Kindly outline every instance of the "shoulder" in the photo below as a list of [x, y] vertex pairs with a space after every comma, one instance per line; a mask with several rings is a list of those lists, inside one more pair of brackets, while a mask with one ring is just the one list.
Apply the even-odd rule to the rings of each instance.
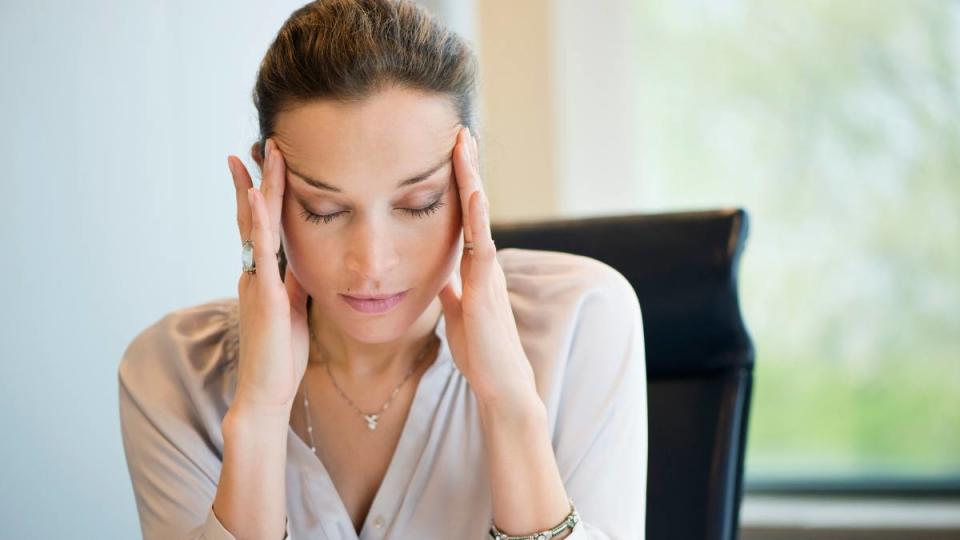
[[235, 367], [238, 345], [238, 304], [236, 298], [222, 298], [199, 304], [177, 309], [166, 314], [137, 333], [126, 347], [118, 367], [118, 378], [121, 388], [143, 408], [149, 408], [153, 405], [168, 405], [177, 396], [184, 397], [196, 407], [199, 403], [210, 399], [221, 400], [228, 384], [223, 375]]
[[577, 284], [606, 284], [610, 282], [620, 282], [619, 285], [629, 284], [624, 276], [614, 268], [598, 259], [566, 252], [515, 248], [504, 248], [497, 251], [497, 257], [506, 275], [515, 279], [547, 278], [558, 283]]
[[645, 372], [642, 315], [638, 298], [632, 286], [623, 274], [604, 262], [588, 257], [562, 252], [506, 248], [498, 252], [498, 258], [504, 271], [512, 308], [523, 345], [537, 377], [538, 390], [546, 403], [556, 405], [563, 388], [569, 384], [588, 385], [597, 390], [612, 391], [623, 374]]
[[573, 316], [588, 304], [593, 311], [597, 304], [600, 311], [612, 315], [639, 315], [640, 307], [635, 291], [625, 276], [610, 265], [594, 258], [564, 252], [511, 248], [498, 250], [497, 256], [505, 275], [507, 286], [515, 311], [533, 310], [546, 317]]

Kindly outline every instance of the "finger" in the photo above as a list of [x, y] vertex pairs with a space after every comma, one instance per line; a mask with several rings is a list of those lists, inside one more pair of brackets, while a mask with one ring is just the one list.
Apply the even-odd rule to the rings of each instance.
[[458, 321], [461, 315], [460, 295], [457, 291], [452, 275], [445, 285], [440, 290], [438, 296], [440, 299], [446, 321]]
[[470, 228], [470, 213], [469, 200], [470, 194], [478, 189], [479, 179], [472, 165], [469, 148], [468, 131], [466, 127], [462, 127], [458, 135], [458, 139], [454, 154], [454, 165], [461, 207], [465, 241], [472, 242], [473, 234]]
[[483, 191], [483, 186], [480, 174], [480, 162], [478, 152], [478, 144], [476, 139], [472, 132], [468, 130], [468, 138], [469, 142], [468, 146], [472, 160], [471, 160], [473, 167], [473, 176], [475, 180], [474, 186], [481, 191]]
[[257, 188], [251, 188], [248, 192], [253, 224], [251, 235], [254, 245], [253, 253], [257, 278], [270, 288], [282, 286], [279, 274], [279, 264], [274, 250], [270, 247], [272, 241], [267, 212], [262, 193]]
[[492, 240], [489, 216], [488, 204], [482, 191], [478, 190], [471, 195], [471, 229], [473, 233], [474, 247], [470, 264], [470, 280], [484, 280], [496, 254], [496, 249]]
[[234, 183], [237, 207], [237, 213], [236, 218], [241, 241], [243, 241], [249, 238], [252, 225], [250, 208], [246, 193], [248, 189], [252, 187], [253, 183], [243, 163], [237, 158], [233, 156], [228, 156], [228, 166]]
[[280, 228], [282, 209], [283, 192], [285, 184], [285, 166], [281, 153], [273, 139], [267, 139], [266, 146], [267, 156], [264, 163], [263, 181], [261, 187], [268, 215], [272, 241], [271, 247], [275, 251], [279, 250], [280, 240]]
[[473, 158], [474, 168], [479, 177], [480, 170], [480, 166], [478, 146], [478, 142], [476, 136], [471, 132], [472, 151]]

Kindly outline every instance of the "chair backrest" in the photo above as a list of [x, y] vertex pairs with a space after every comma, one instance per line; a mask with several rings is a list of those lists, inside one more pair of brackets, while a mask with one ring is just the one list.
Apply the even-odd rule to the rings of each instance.
[[581, 218], [533, 222], [493, 224], [491, 233], [498, 248], [510, 247], [569, 252], [594, 258], [613, 266], [629, 280], [637, 294], [643, 315], [648, 381], [649, 446], [646, 521], [646, 540], [682, 539], [733, 540], [737, 537], [747, 425], [752, 385], [754, 349], [740, 312], [737, 284], [738, 264], [748, 233], [748, 214], [741, 208]]

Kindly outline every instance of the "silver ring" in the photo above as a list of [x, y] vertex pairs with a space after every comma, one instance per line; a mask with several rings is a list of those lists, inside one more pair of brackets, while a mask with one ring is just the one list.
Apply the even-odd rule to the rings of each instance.
[[252, 240], [246, 240], [242, 242], [241, 260], [243, 272], [250, 274], [256, 274], [256, 266], [253, 253], [254, 249], [254, 244]]
[[474, 248], [473, 242], [464, 242], [464, 249], [467, 250], [473, 250]]

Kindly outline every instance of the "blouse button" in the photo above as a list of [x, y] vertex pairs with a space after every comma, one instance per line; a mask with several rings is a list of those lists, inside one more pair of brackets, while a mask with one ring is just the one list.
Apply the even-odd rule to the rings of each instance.
[[378, 515], [374, 520], [373, 524], [378, 529], [382, 527], [384, 523], [384, 521], [383, 517]]

